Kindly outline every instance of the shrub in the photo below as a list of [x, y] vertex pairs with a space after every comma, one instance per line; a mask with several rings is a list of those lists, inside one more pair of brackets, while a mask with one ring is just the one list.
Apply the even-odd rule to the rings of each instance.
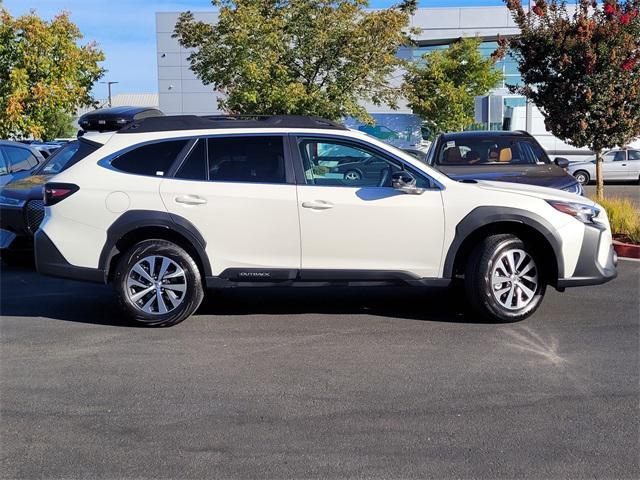
[[597, 200], [600, 205], [606, 209], [613, 235], [621, 235], [626, 237], [633, 243], [640, 244], [640, 211], [630, 200], [621, 198], [608, 198]]

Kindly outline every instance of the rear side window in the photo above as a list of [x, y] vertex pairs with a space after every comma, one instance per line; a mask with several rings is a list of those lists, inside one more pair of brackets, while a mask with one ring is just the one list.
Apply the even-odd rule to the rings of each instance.
[[640, 160], [640, 151], [633, 150], [629, 150], [628, 152], [629, 160]]
[[69, 142], [51, 154], [47, 160], [37, 173], [40, 174], [53, 175], [65, 170], [97, 150], [101, 147], [93, 142], [89, 142], [81, 139]]
[[11, 171], [16, 172], [28, 170], [37, 165], [37, 159], [28, 149], [9, 146], [5, 146], [4, 149]]
[[209, 180], [227, 182], [268, 183], [286, 183], [283, 138], [276, 136], [241, 136], [243, 137], [208, 138], [208, 158]]
[[206, 181], [208, 178], [208, 173], [206, 151], [206, 139], [198, 139], [197, 141], [176, 173], [174, 178], [193, 180], [199, 180]]
[[187, 143], [187, 140], [172, 140], [143, 145], [133, 149], [117, 157], [111, 162], [111, 166], [119, 170], [129, 173], [141, 175], [156, 176], [162, 176], [166, 174]]

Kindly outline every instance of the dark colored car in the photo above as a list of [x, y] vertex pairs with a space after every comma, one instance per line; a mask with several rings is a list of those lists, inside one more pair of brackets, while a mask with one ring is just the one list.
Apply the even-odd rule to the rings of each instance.
[[567, 159], [557, 158], [552, 162], [535, 138], [526, 132], [516, 131], [473, 131], [441, 134], [432, 145], [427, 156], [427, 163], [454, 179], [462, 181], [467, 180], [485, 180], [511, 182], [554, 188], [582, 195], [584, 194], [582, 187], [566, 170], [569, 164]]
[[427, 153], [424, 151], [416, 149], [408, 148], [403, 148], [402, 150], [418, 159], [419, 160], [426, 163]]
[[34, 142], [28, 143], [31, 147], [39, 151], [45, 159], [48, 157], [62, 146], [62, 143], [46, 142]]
[[10, 260], [13, 254], [33, 250], [33, 236], [44, 218], [43, 185], [56, 174], [72, 165], [102, 146], [102, 144], [94, 142], [82, 136], [80, 139], [70, 142], [59, 148], [30, 175], [13, 181], [5, 185], [0, 192], [0, 253], [4, 260]]
[[163, 116], [163, 112], [155, 108], [145, 107], [119, 106], [117, 107], [105, 108], [92, 111], [81, 116], [78, 121], [79, 126], [85, 131], [95, 131], [102, 132], [119, 130], [128, 124], [135, 121], [150, 117]]
[[41, 153], [36, 149], [28, 145], [18, 142], [0, 140], [0, 186], [15, 180], [29, 176], [33, 170], [43, 163], [45, 159]]

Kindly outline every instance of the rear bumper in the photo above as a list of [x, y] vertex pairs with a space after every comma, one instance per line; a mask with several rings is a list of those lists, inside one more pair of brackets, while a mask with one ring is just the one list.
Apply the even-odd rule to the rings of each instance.
[[[557, 288], [562, 289], [569, 287], [585, 286], [603, 284], [617, 277], [617, 255], [610, 240], [610, 236], [604, 234], [608, 231], [605, 227], [597, 225], [585, 225], [585, 232], [581, 249], [577, 264], [572, 277], [559, 279], [557, 283]], [[601, 245], [602, 242], [608, 242], [608, 252], [603, 266], [598, 260], [599, 253], [601, 248], [606, 248], [606, 245]]]
[[[44, 217], [44, 207], [41, 199], [24, 199], [20, 205], [10, 205], [4, 204], [0, 205], [0, 230], [3, 232], [10, 232], [12, 235], [8, 233], [2, 233], [4, 241], [0, 241], [0, 249], [21, 250], [33, 250], [33, 237]], [[9, 237], [13, 237], [10, 241], [6, 241]]]
[[0, 250], [12, 250], [19, 246], [22, 249], [31, 242], [19, 242], [18, 239], [22, 237], [27, 237], [27, 233], [25, 229], [23, 205], [17, 206], [2, 205], [0, 208], [0, 227], [1, 233]]
[[39, 274], [75, 280], [99, 283], [106, 283], [106, 276], [104, 270], [76, 266], [72, 265], [67, 261], [44, 231], [38, 230], [36, 234], [34, 243], [36, 267]]

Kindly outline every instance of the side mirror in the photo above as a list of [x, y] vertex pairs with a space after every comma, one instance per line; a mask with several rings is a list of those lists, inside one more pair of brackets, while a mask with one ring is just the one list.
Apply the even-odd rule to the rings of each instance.
[[569, 160], [565, 158], [561, 157], [556, 157], [554, 161], [555, 164], [561, 168], [566, 169], [569, 165]]
[[410, 173], [405, 171], [401, 171], [393, 173], [391, 179], [392, 187], [405, 193], [410, 194], [418, 195], [423, 193], [424, 189], [416, 187], [416, 180], [414, 176]]

